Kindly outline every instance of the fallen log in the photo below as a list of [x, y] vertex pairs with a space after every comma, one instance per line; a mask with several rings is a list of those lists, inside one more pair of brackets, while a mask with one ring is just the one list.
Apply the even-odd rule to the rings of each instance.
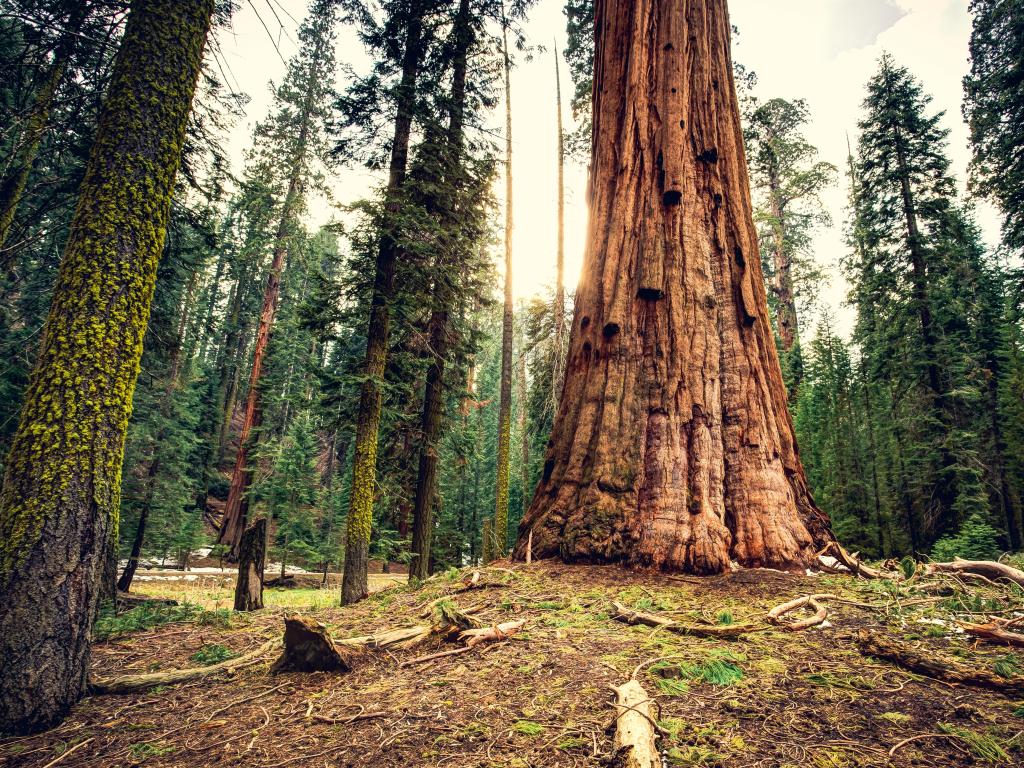
[[94, 695], [139, 693], [159, 686], [173, 685], [200, 679], [224, 672], [230, 673], [260, 661], [262, 657], [281, 644], [281, 640], [276, 638], [243, 655], [208, 666], [161, 671], [149, 673], [109, 677], [92, 678], [89, 682], [89, 689]]
[[1024, 588], [1024, 572], [1003, 563], [992, 561], [972, 561], [956, 558], [950, 563], [929, 563], [926, 567], [926, 573], [946, 573], [969, 574], [983, 577], [995, 582], [1003, 580], [1012, 582]]
[[[800, 631], [823, 623], [828, 615], [827, 609], [820, 601], [837, 598], [833, 595], [827, 594], [816, 594], [799, 597], [771, 609], [767, 615], [767, 620], [770, 624], [781, 627], [787, 631]], [[815, 613], [810, 617], [793, 622], [785, 622], [781, 621], [782, 616], [805, 606], [810, 607]]]
[[957, 622], [960, 627], [969, 634], [980, 639], [1018, 647], [1024, 647], [1024, 634], [1011, 631], [1006, 628], [1008, 624], [994, 621], [983, 624], [978, 624], [963, 622]]
[[271, 673], [290, 672], [337, 671], [346, 672], [351, 670], [351, 658], [347, 653], [343, 655], [327, 633], [326, 628], [311, 618], [294, 615], [285, 618], [284, 647], [282, 655], [271, 668]]
[[637, 680], [631, 680], [621, 685], [613, 688], [615, 695], [614, 707], [618, 710], [615, 721], [614, 750], [612, 764], [624, 768], [661, 768], [661, 759], [656, 745], [655, 714], [652, 700]]
[[923, 652], [905, 643], [865, 630], [860, 630], [854, 638], [861, 653], [880, 659], [892, 662], [910, 671], [951, 683], [974, 686], [1018, 694], [1024, 693], [1024, 676], [1006, 678], [986, 669], [968, 667], [953, 660], [941, 657], [930, 651]]
[[677, 634], [716, 639], [736, 639], [746, 633], [757, 631], [759, 627], [749, 624], [727, 625], [693, 625], [683, 624], [666, 617], [629, 608], [616, 601], [612, 601], [613, 619], [632, 625], [642, 625], [660, 628]]

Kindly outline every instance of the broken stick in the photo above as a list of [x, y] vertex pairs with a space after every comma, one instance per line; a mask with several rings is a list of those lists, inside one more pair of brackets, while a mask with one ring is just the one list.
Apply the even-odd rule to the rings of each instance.
[[[771, 624], [781, 627], [787, 631], [799, 631], [823, 623], [828, 615], [827, 609], [820, 601], [837, 598], [833, 595], [827, 594], [814, 594], [800, 597], [782, 604], [770, 610], [767, 616], [767, 621]], [[813, 616], [793, 622], [788, 623], [781, 621], [781, 616], [808, 605], [815, 612]]]

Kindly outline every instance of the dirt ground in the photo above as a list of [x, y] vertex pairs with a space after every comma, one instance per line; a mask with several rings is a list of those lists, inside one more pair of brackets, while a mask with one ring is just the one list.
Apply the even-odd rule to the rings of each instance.
[[[635, 676], [658, 704], [665, 765], [812, 768], [1024, 766], [1024, 697], [934, 681], [860, 654], [851, 637], [864, 627], [1007, 676], [1024, 674], [1024, 653], [970, 642], [951, 621], [1024, 610], [1021, 593], [1005, 588], [856, 581], [844, 576], [797, 576], [768, 571], [741, 571], [715, 578], [672, 577], [605, 566], [568, 566], [549, 562], [481, 570], [482, 588], [464, 589], [468, 571], [439, 575], [416, 589], [403, 585], [383, 589], [353, 608], [338, 608], [335, 591], [268, 590], [268, 609], [250, 616], [223, 611], [213, 589], [184, 595], [207, 606], [184, 621], [133, 631], [117, 623], [104, 625], [109, 636], [94, 647], [94, 674], [101, 676], [196, 666], [250, 650], [281, 634], [283, 617], [297, 608], [325, 624], [336, 639], [430, 621], [430, 606], [443, 596], [487, 625], [519, 618], [528, 622], [519, 635], [460, 654], [405, 667], [398, 664], [439, 650], [439, 640], [402, 652], [366, 651], [350, 673], [269, 674], [276, 653], [237, 672], [133, 695], [87, 697], [62, 726], [43, 735], [0, 741], [0, 766], [216, 766], [340, 768], [430, 766], [489, 768], [611, 766], [611, 687]], [[610, 604], [613, 599], [639, 610], [663, 614], [688, 624], [756, 623], [764, 628], [736, 642], [701, 639], [614, 621]], [[813, 592], [828, 592], [862, 604], [830, 601], [827, 624], [801, 633], [763, 626], [765, 612], [782, 601]], [[142, 582], [146, 593], [174, 595], [174, 587]]]

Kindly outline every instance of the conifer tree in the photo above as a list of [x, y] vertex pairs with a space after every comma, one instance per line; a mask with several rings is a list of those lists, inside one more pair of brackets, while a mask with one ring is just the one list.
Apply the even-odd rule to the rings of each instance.
[[1024, 58], [1024, 3], [1020, 0], [971, 0], [970, 7], [973, 23], [970, 50], [971, 71], [964, 79], [965, 98], [963, 109], [970, 131], [973, 154], [972, 172], [975, 192], [999, 205], [1004, 217], [1003, 235], [1008, 245], [1018, 251], [1024, 248], [1024, 157], [1019, 149], [1024, 145], [1024, 121], [1020, 118], [1024, 103], [1024, 70], [1021, 63]]
[[[823, 277], [808, 251], [814, 227], [829, 225], [829, 217], [819, 197], [820, 193], [834, 182], [837, 169], [829, 163], [817, 160], [817, 151], [801, 133], [809, 118], [806, 103], [801, 100], [791, 101], [776, 98], [754, 107], [749, 113], [745, 133], [751, 179], [757, 206], [755, 213], [771, 301], [785, 369], [787, 359], [799, 343], [798, 301], [818, 294]], [[792, 395], [799, 384], [799, 378], [788, 381]]]
[[0, 608], [0, 643], [4, 664], [0, 671], [0, 722], [13, 732], [32, 732], [57, 723], [84, 692], [89, 660], [89, 635], [97, 603], [97, 588], [105, 542], [116, 527], [124, 440], [176, 172], [214, 5], [213, 0], [149, 0], [132, 5], [61, 267], [45, 333], [7, 465], [0, 504], [0, 590], [6, 596]]
[[261, 418], [261, 379], [264, 359], [274, 323], [289, 244], [308, 187], [316, 183], [314, 162], [327, 156], [326, 134], [333, 79], [334, 3], [329, 0], [316, 0], [299, 34], [300, 51], [290, 64], [286, 78], [276, 93], [275, 116], [257, 128], [257, 141], [265, 140], [260, 149], [275, 158], [285, 157], [284, 193], [273, 243], [273, 253], [263, 297], [250, 371], [248, 392], [233, 474], [223, 517], [218, 533], [218, 541], [235, 553], [246, 525], [248, 504], [247, 493], [253, 476], [249, 456], [253, 431], [259, 429]]
[[947, 134], [940, 126], [941, 114], [927, 115], [928, 98], [908, 71], [885, 55], [869, 85], [858, 148], [855, 232], [859, 246], [848, 264], [858, 316], [856, 335], [866, 362], [867, 375], [892, 393], [888, 406], [899, 458], [897, 463], [907, 515], [906, 523], [915, 549], [954, 529], [974, 511], [987, 511], [979, 473], [977, 435], [965, 415], [978, 396], [977, 382], [970, 379], [971, 367], [977, 363], [977, 350], [966, 333], [967, 319], [953, 307], [961, 300], [965, 284], [955, 275], [964, 255], [977, 246], [954, 202], [955, 187], [944, 152]]

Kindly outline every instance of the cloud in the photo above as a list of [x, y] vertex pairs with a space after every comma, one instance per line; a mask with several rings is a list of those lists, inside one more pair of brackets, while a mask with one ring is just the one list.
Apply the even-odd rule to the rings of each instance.
[[825, 48], [827, 55], [835, 55], [848, 50], [873, 45], [881, 34], [890, 28], [909, 12], [898, 7], [892, 0], [834, 0], [831, 4], [835, 6], [830, 14], [826, 34]]

